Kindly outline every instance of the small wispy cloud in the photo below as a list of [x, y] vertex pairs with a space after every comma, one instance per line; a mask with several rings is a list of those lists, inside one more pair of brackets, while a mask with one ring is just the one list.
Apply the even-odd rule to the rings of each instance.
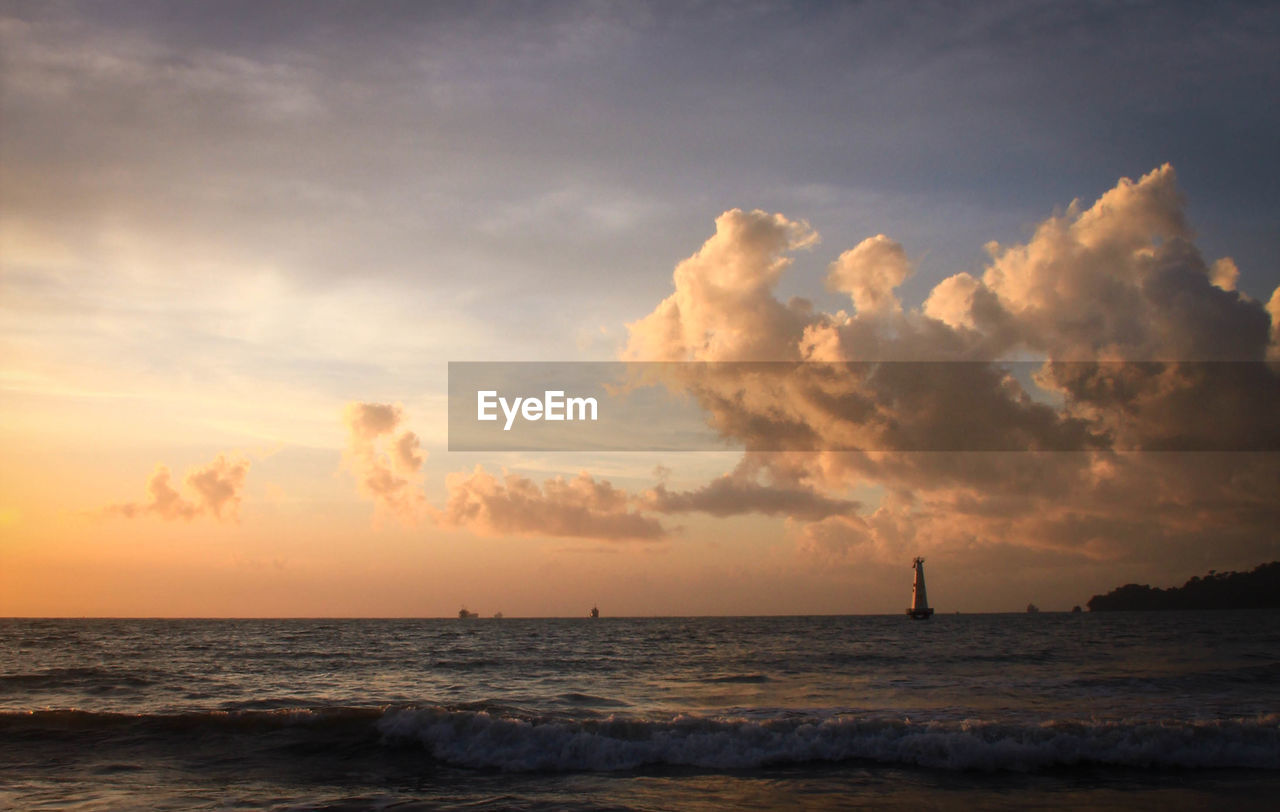
[[158, 465], [148, 480], [146, 487], [148, 495], [146, 501], [122, 503], [109, 506], [105, 509], [106, 513], [127, 518], [137, 518], [151, 516], [167, 520], [191, 520], [201, 516], [209, 516], [217, 520], [238, 520], [238, 511], [242, 492], [250, 465], [248, 459], [219, 456], [208, 464], [190, 469], [185, 478], [186, 490], [193, 492], [189, 499], [173, 484], [171, 470], [163, 464]]
[[420, 472], [425, 460], [417, 434], [408, 430], [397, 431], [403, 419], [403, 409], [399, 405], [357, 402], [347, 405], [342, 417], [348, 431], [347, 465], [355, 475], [361, 492], [373, 500], [378, 507], [406, 523], [413, 523], [420, 519], [425, 501], [419, 485]]
[[482, 535], [501, 536], [507, 535], [597, 539], [606, 541], [657, 540], [666, 538], [670, 532], [657, 520], [632, 508], [630, 495], [605, 480], [597, 479], [584, 471], [574, 478], [554, 477], [539, 484], [528, 478], [504, 471], [501, 480], [477, 466], [471, 473], [452, 473], [446, 480], [449, 492], [444, 510], [432, 512], [433, 517], [442, 527], [461, 527]]

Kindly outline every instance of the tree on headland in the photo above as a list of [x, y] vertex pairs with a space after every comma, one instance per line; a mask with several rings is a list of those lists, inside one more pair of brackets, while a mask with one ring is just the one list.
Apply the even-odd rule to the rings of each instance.
[[1280, 608], [1280, 561], [1263, 564], [1248, 572], [1219, 572], [1212, 570], [1204, 577], [1194, 576], [1181, 587], [1155, 588], [1148, 585], [1128, 584], [1113, 590], [1105, 595], [1095, 595], [1086, 603], [1090, 611], [1141, 610], [1184, 610]]

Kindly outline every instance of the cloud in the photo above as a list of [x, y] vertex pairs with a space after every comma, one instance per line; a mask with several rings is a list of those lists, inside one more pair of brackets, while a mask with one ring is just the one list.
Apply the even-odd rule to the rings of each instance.
[[[854, 312], [822, 313], [801, 302], [782, 303], [772, 294], [793, 250], [815, 243], [817, 234], [780, 214], [725, 212], [704, 248], [676, 268], [674, 293], [629, 328], [626, 360], [823, 361], [780, 369], [776, 364], [673, 366], [667, 385], [694, 395], [718, 433], [751, 449], [751, 478], [733, 472], [683, 494], [658, 486], [643, 495], [648, 510], [700, 510], [718, 515], [755, 510], [786, 515], [799, 548], [822, 557], [874, 558], [963, 545], [1008, 545], [1099, 560], [1168, 553], [1193, 559], [1197, 545], [1275, 546], [1280, 480], [1280, 373], [1263, 361], [1275, 356], [1280, 293], [1265, 307], [1236, 290], [1240, 271], [1228, 257], [1208, 263], [1195, 247], [1172, 166], [1165, 165], [1134, 181], [1123, 179], [1089, 207], [1076, 202], [1042, 222], [1024, 245], [987, 245], [990, 261], [981, 274], [959, 273], [936, 284], [920, 308], [904, 308], [893, 292], [911, 271], [902, 246], [880, 234], [843, 253], [828, 269], [827, 286], [851, 295]], [[872, 486], [890, 495], [863, 510], [834, 509], [851, 489]], [[1034, 358], [1032, 376], [1013, 374], [1015, 358]]]
[[[1134, 182], [1124, 178], [1087, 210], [1073, 202], [1065, 214], [1043, 221], [1027, 245], [998, 249], [982, 280], [1013, 327], [999, 332], [1007, 343], [1041, 351], [1057, 359], [1192, 360], [1261, 360], [1269, 323], [1262, 306], [1233, 290], [1238, 271], [1228, 257], [1208, 265], [1195, 248], [1172, 166], [1163, 165]], [[980, 330], [992, 326], [991, 315], [972, 314]]]
[[858, 246], [841, 254], [828, 270], [827, 285], [829, 289], [849, 294], [858, 313], [867, 314], [897, 311], [902, 307], [893, 292], [912, 272], [902, 246], [882, 234], [862, 241]]
[[192, 499], [185, 498], [180, 491], [171, 484], [171, 472], [167, 466], [158, 465], [147, 483], [148, 500], [144, 502], [116, 504], [107, 508], [107, 512], [128, 518], [154, 516], [167, 520], [190, 520], [206, 514], [218, 520], [229, 519], [236, 520], [242, 492], [250, 464], [246, 459], [229, 459], [224, 455], [220, 455], [207, 465], [190, 469], [185, 479], [186, 488], [195, 492]]
[[1267, 305], [1267, 310], [1271, 321], [1270, 330], [1270, 342], [1267, 353], [1268, 360], [1280, 360], [1280, 287], [1276, 287]]
[[553, 477], [539, 485], [530, 479], [504, 471], [501, 481], [478, 466], [470, 473], [451, 473], [446, 480], [449, 493], [445, 508], [432, 514], [439, 525], [446, 527], [462, 527], [483, 535], [548, 536], [616, 541], [631, 540], [656, 540], [666, 538], [669, 532], [656, 520], [630, 508], [630, 497], [606, 480], [597, 480], [585, 472], [572, 479]]
[[[1088, 208], [1077, 203], [1042, 222], [1025, 245], [987, 245], [990, 262], [981, 273], [959, 273], [937, 284], [919, 308], [904, 307], [894, 292], [911, 271], [903, 247], [882, 234], [864, 241], [828, 266], [828, 285], [851, 296], [853, 312], [824, 313], [801, 299], [783, 303], [773, 294], [792, 253], [818, 241], [812, 227], [783, 215], [733, 209], [716, 219], [715, 234], [673, 273], [674, 292], [629, 327], [624, 359], [709, 362], [657, 365], [666, 385], [694, 396], [717, 432], [749, 449], [734, 470], [690, 490], [672, 490], [664, 470], [654, 471], [660, 482], [634, 496], [586, 473], [538, 482], [506, 471], [497, 477], [480, 468], [448, 476], [444, 509], [427, 505], [416, 482], [423, 457], [397, 406], [353, 403], [346, 414], [362, 490], [397, 513], [484, 535], [639, 540], [669, 538], [659, 517], [693, 512], [722, 517], [752, 513], [781, 517], [798, 550], [823, 563], [896, 561], [914, 553], [990, 557], [990, 550], [1020, 551], [1025, 561], [1201, 560], [1205, 545], [1222, 544], [1236, 551], [1274, 549], [1273, 527], [1280, 523], [1277, 408], [1280, 404], [1280, 377], [1263, 362], [1271, 348], [1278, 293], [1266, 307], [1235, 290], [1239, 271], [1229, 259], [1206, 263], [1192, 242], [1172, 168], [1162, 167], [1136, 181], [1123, 180]], [[1011, 358], [1039, 358], [1018, 371]], [[861, 501], [862, 493], [882, 493], [874, 504]]]
[[696, 253], [678, 264], [673, 275], [675, 290], [648, 316], [628, 326], [629, 336], [624, 359], [649, 361], [790, 360], [796, 357], [793, 345], [805, 325], [804, 304], [783, 305], [771, 293], [784, 269], [792, 262], [784, 253], [814, 245], [818, 236], [807, 223], [757, 210], [746, 212], [734, 208], [715, 219], [716, 232]]
[[584, 472], [572, 479], [554, 477], [539, 484], [530, 479], [504, 471], [501, 481], [478, 466], [471, 472], [451, 473], [446, 479], [448, 494], [443, 510], [429, 504], [421, 488], [420, 474], [425, 458], [415, 433], [402, 429], [403, 411], [399, 405], [357, 402], [348, 405], [343, 413], [349, 439], [347, 458], [349, 467], [356, 474], [360, 492], [374, 500], [377, 507], [409, 525], [427, 519], [444, 528], [463, 528], [481, 535], [505, 535], [622, 540], [654, 540], [666, 538], [669, 532], [656, 520], [631, 508], [631, 497], [607, 481], [595, 479]]
[[637, 500], [644, 510], [665, 514], [699, 512], [718, 517], [755, 513], [772, 516], [779, 515], [817, 520], [836, 515], [854, 514], [860, 506], [857, 502], [825, 496], [814, 489], [801, 484], [758, 481], [758, 476], [767, 471], [755, 456], [747, 454], [733, 471], [716, 478], [704, 486], [686, 491], [670, 491], [663, 482], [641, 493]]
[[347, 465], [356, 476], [361, 493], [372, 499], [378, 508], [407, 523], [413, 523], [421, 518], [425, 501], [419, 486], [419, 475], [425, 459], [417, 435], [407, 430], [396, 433], [404, 416], [400, 405], [356, 402], [348, 405], [342, 414], [348, 433]]
[[1239, 277], [1239, 270], [1234, 261], [1229, 257], [1224, 257], [1217, 260], [1210, 266], [1209, 273], [1210, 282], [1215, 286], [1225, 291], [1234, 291]]

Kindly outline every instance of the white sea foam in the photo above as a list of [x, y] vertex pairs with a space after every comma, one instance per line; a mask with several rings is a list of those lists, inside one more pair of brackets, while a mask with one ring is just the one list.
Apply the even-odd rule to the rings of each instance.
[[717, 769], [742, 769], [773, 765], [859, 760], [947, 769], [1008, 770], [1028, 771], [1055, 766], [1099, 764], [1133, 767], [1234, 767], [1280, 769], [1280, 715], [1205, 722], [1053, 722], [1029, 726], [981, 721], [913, 723], [905, 720], [852, 718], [847, 716], [756, 720], [678, 716], [661, 722], [616, 718], [600, 720], [541, 720], [438, 708], [389, 711], [377, 725], [388, 742], [420, 742], [433, 758], [451, 765], [517, 771], [615, 771], [656, 764]]

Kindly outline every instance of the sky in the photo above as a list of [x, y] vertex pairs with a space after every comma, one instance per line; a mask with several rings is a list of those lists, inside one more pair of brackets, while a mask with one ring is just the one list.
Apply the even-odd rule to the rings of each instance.
[[[1269, 3], [586, 3], [0, 2], [0, 616], [451, 616], [460, 608], [516, 616], [634, 615], [900, 613], [909, 601], [912, 558], [926, 556], [931, 600], [943, 613], [1068, 608], [1130, 580], [1162, 586], [1280, 558], [1280, 460], [1276, 432], [1280, 251], [1280, 9]], [[741, 397], [741, 381], [713, 374], [674, 382], [726, 441], [723, 452], [449, 452], [447, 402], [450, 361], [977, 361], [976, 377], [925, 386], [905, 380], [796, 381]], [[1000, 361], [1250, 361], [1239, 374], [1117, 376], [1133, 370], [1044, 367], [1035, 383], [998, 374]], [[1013, 438], [1014, 451], [951, 451], [954, 437]], [[1197, 438], [1195, 451], [1147, 451], [1172, 436]], [[801, 434], [827, 450], [776, 450]], [[880, 423], [850, 413], [851, 402], [867, 404]], [[875, 452], [835, 451], [866, 439]]]

